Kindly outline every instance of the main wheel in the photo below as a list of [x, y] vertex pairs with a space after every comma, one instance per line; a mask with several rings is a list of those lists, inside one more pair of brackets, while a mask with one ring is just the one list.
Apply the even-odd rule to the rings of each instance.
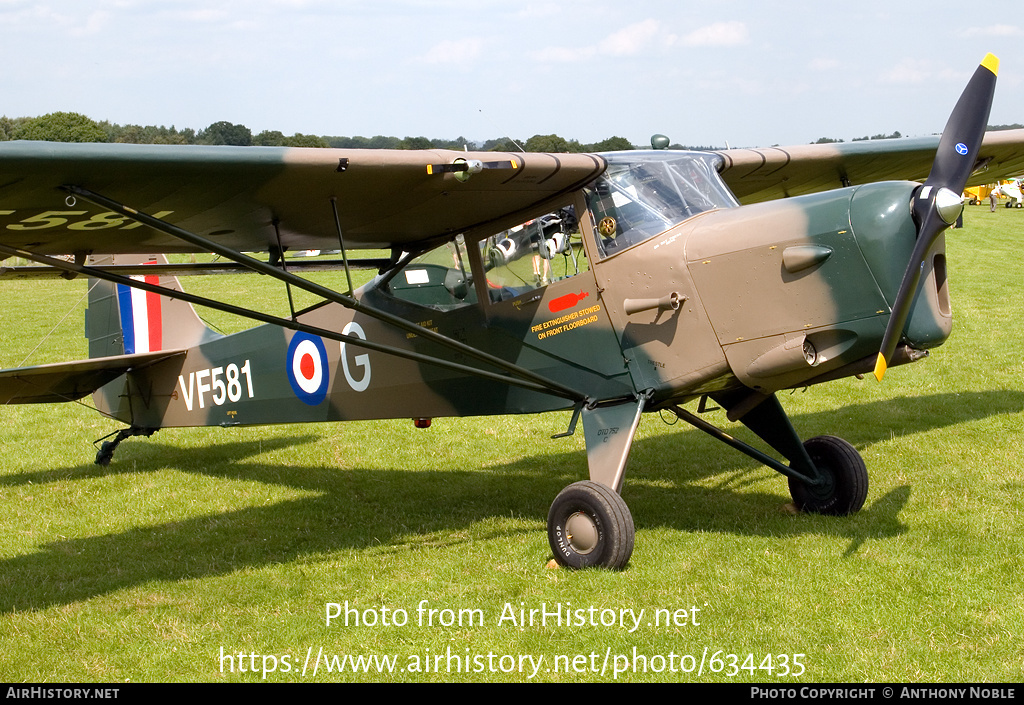
[[630, 511], [619, 495], [604, 485], [589, 480], [572, 484], [562, 490], [551, 505], [547, 521], [549, 543], [556, 559], [560, 564], [573, 568], [598, 567], [621, 569], [628, 563], [634, 547], [635, 529]]
[[819, 436], [805, 441], [804, 446], [825, 481], [822, 485], [813, 486], [793, 478], [789, 478], [789, 490], [796, 506], [803, 511], [829, 515], [845, 515], [855, 513], [862, 508], [868, 494], [868, 475], [864, 461], [854, 446], [843, 439], [832, 436]]

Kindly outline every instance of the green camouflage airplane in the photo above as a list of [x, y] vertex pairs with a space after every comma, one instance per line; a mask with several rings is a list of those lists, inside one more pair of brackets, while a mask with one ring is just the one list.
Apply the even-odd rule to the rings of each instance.
[[[120, 441], [167, 427], [224, 426], [405, 417], [425, 426], [434, 417], [574, 410], [564, 437], [583, 424], [590, 480], [571, 484], [555, 498], [547, 519], [553, 555], [562, 565], [619, 568], [628, 563], [634, 544], [634, 520], [619, 494], [635, 430], [644, 411], [673, 414], [786, 476], [796, 505], [806, 511], [839, 515], [859, 511], [869, 490], [866, 467], [853, 445], [831, 435], [800, 441], [775, 393], [873, 371], [880, 380], [888, 367], [917, 360], [948, 337], [951, 329], [943, 233], [962, 211], [961, 194], [972, 173], [987, 168], [980, 181], [1024, 170], [1024, 130], [984, 134], [999, 61], [989, 54], [970, 81], [940, 138], [713, 152], [655, 150], [604, 154], [514, 154], [9, 142], [0, 144], [0, 258], [21, 257], [45, 266], [6, 267], [5, 276], [89, 275], [88, 360], [0, 371], [0, 403], [59, 402], [93, 394], [98, 411], [129, 425], [102, 447], [96, 461], [107, 464]], [[174, 276], [214, 269], [263, 273], [320, 298], [320, 302], [282, 318], [183, 292]], [[285, 251], [338, 249], [350, 285], [344, 292], [308, 282]], [[700, 418], [710, 400], [753, 431], [789, 464], [738, 440]], [[237, 314], [264, 324], [234, 335], [215, 334], [196, 316], [193, 303]], [[226, 263], [169, 265], [164, 253], [216, 252]], [[349, 269], [370, 263], [380, 271], [370, 283], [353, 291]], [[391, 251], [379, 260], [351, 259], [358, 249]]]

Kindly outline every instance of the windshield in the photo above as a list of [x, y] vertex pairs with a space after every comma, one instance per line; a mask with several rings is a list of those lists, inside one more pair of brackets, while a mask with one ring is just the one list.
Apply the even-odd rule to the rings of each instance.
[[739, 204], [722, 181], [715, 167], [717, 157], [706, 153], [675, 151], [622, 152], [603, 155], [609, 164], [605, 174], [586, 190], [588, 204], [595, 220], [598, 249], [602, 256], [607, 256], [654, 236], [697, 214], [713, 209], [734, 207]]

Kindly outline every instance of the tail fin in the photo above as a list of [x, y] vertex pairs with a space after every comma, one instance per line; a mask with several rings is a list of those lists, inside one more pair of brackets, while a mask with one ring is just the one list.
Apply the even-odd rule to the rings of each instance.
[[[89, 341], [89, 358], [127, 354], [152, 352], [190, 347], [218, 336], [197, 315], [192, 305], [179, 299], [170, 298], [127, 286], [93, 279], [89, 284], [88, 307], [86, 318], [86, 335]], [[117, 255], [92, 258], [90, 264], [101, 265], [167, 264], [167, 259], [162, 255]], [[137, 275], [132, 277], [176, 291], [183, 291], [175, 276]]]

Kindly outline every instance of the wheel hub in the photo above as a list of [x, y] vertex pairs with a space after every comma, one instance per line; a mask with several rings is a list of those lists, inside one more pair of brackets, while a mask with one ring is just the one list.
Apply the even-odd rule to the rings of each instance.
[[566, 537], [569, 543], [576, 552], [584, 555], [589, 553], [597, 546], [599, 535], [597, 526], [593, 519], [584, 513], [578, 511], [570, 516], [565, 523]]
[[828, 498], [835, 492], [835, 480], [831, 471], [819, 464], [818, 466], [820, 474], [819, 482], [807, 485], [808, 490], [815, 496], [819, 498]]

